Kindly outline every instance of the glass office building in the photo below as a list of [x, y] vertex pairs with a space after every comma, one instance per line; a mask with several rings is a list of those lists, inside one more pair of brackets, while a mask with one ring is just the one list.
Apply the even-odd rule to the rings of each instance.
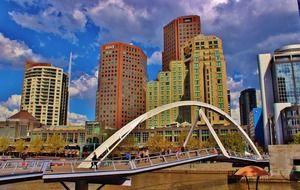
[[288, 143], [292, 140], [294, 135], [300, 130], [299, 119], [299, 112], [300, 108], [299, 104], [300, 100], [300, 44], [294, 44], [290, 45], [284, 46], [274, 51], [274, 54], [258, 54], [258, 64], [262, 98], [263, 118], [265, 145], [272, 144], [279, 144]]

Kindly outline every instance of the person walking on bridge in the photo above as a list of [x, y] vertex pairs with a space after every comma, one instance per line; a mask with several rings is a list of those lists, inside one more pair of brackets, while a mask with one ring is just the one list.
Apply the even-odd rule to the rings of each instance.
[[94, 153], [94, 154], [92, 158], [91, 167], [90, 168], [92, 169], [94, 165], [97, 170], [97, 156], [95, 152]]

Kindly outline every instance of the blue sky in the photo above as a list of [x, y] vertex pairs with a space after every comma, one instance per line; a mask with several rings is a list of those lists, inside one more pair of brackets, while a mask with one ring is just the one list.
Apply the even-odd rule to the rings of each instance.
[[0, 6], [0, 120], [7, 118], [18, 110], [20, 101], [25, 60], [29, 59], [51, 63], [67, 71], [68, 55], [72, 51], [74, 55], [72, 70], [70, 117], [72, 123], [79, 123], [87, 119], [93, 120], [95, 113], [95, 100], [97, 81], [97, 74], [99, 55], [99, 47], [104, 43], [112, 41], [119, 41], [133, 43], [143, 49], [148, 57], [148, 80], [155, 79], [157, 74], [161, 69], [162, 31], [163, 26], [176, 17], [189, 14], [195, 14], [201, 16], [202, 33], [207, 34], [214, 34], [222, 38], [225, 56], [227, 63], [228, 85], [232, 93], [232, 109], [234, 117], [238, 119], [238, 99], [240, 91], [245, 88], [252, 87], [259, 89], [256, 58], [257, 53], [271, 52], [283, 45], [294, 43], [300, 43], [300, 18], [298, 12], [297, 0], [179, 0], [175, 2], [171, 0], [85, 0], [1, 0]]

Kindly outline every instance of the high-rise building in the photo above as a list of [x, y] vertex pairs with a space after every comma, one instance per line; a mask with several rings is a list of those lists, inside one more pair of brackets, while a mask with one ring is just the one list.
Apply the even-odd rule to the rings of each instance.
[[105, 128], [118, 129], [142, 114], [145, 113], [146, 96], [147, 58], [144, 52], [139, 47], [129, 44], [118, 42], [113, 42], [102, 45], [100, 55], [101, 55], [99, 67], [98, 84], [96, 110], [96, 120], [102, 123]]
[[257, 143], [261, 146], [264, 146], [264, 132], [263, 128], [262, 113], [262, 108], [259, 108], [255, 107], [257, 108], [253, 108], [249, 114], [249, 123], [250, 135], [249, 135], [252, 140]]
[[[187, 68], [188, 72], [185, 79], [185, 89], [184, 100], [195, 100], [207, 103], [215, 106], [221, 109], [227, 113], [229, 113], [228, 106], [227, 83], [226, 65], [224, 56], [223, 52], [222, 43], [221, 39], [213, 35], [206, 36], [201, 34], [189, 40], [186, 44], [183, 49], [182, 56], [184, 62]], [[216, 124], [226, 123], [224, 118], [213, 112], [208, 110], [205, 110], [207, 116], [211, 123]], [[196, 113], [199, 108], [191, 107], [191, 123], [195, 120]]]
[[230, 116], [231, 114], [231, 98], [230, 91], [228, 88], [227, 93], [228, 107], [228, 112]]
[[[220, 108], [227, 113], [229, 113], [227, 89], [226, 76], [226, 66], [222, 46], [222, 42], [217, 36], [210, 36], [198, 35], [188, 41], [184, 47], [183, 60], [181, 61], [171, 61], [169, 67], [168, 71], [164, 71], [159, 73], [157, 81], [150, 81], [147, 85], [147, 111], [159, 106], [173, 102], [184, 100], [194, 100], [208, 103]], [[199, 108], [195, 107], [181, 107], [167, 111], [166, 111], [150, 119], [147, 123], [147, 127], [151, 128], [169, 125], [175, 122], [183, 123], [182, 122], [194, 123]], [[208, 110], [204, 110], [209, 119], [212, 124], [226, 124], [224, 118], [213, 112]]]
[[255, 88], [250, 88], [243, 90], [240, 94], [239, 100], [240, 116], [240, 124], [243, 125], [248, 125], [249, 123], [249, 114], [253, 108], [256, 108], [257, 106], [256, 92]]
[[163, 31], [163, 45], [164, 47], [162, 55], [163, 67], [163, 71], [165, 71], [169, 70], [169, 65], [170, 61], [175, 60], [181, 60], [182, 53], [181, 50], [185, 43], [190, 39], [201, 33], [201, 30], [200, 17], [196, 15], [190, 15], [186, 16], [182, 16], [175, 19], [171, 21], [171, 22], [164, 26]]
[[[170, 65], [170, 71], [165, 71], [158, 74], [158, 81], [149, 81], [147, 84], [147, 96], [146, 107], [147, 111], [151, 110], [162, 105], [168, 104], [174, 102], [181, 101], [183, 97], [184, 93], [184, 81], [187, 71], [183, 62], [184, 61], [171, 61], [169, 67]], [[181, 123], [182, 119], [179, 114], [179, 108], [173, 108], [175, 109], [168, 110], [147, 120], [147, 128], [151, 128], [167, 126], [175, 122]]]
[[263, 125], [265, 138], [265, 147], [270, 144], [279, 144], [286, 143], [292, 140], [293, 135], [300, 130], [300, 88], [300, 44], [296, 44], [292, 45], [287, 45], [275, 50], [274, 54], [267, 53], [258, 55], [258, 62], [261, 92], [263, 112]]
[[30, 61], [26, 61], [25, 67], [21, 103], [21, 110], [26, 110], [30, 113], [41, 123], [45, 125], [57, 126], [60, 125], [66, 125], [67, 119], [68, 90], [68, 76], [63, 71], [63, 69], [55, 67], [48, 63], [37, 63]]

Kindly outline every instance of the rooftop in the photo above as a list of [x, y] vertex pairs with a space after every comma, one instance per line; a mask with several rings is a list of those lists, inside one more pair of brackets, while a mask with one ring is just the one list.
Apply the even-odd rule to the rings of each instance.
[[28, 111], [24, 110], [20, 110], [19, 112], [15, 114], [8, 118], [8, 120], [18, 119], [21, 120], [21, 119], [24, 120], [30, 120], [36, 122], [38, 122], [36, 118], [31, 115]]

